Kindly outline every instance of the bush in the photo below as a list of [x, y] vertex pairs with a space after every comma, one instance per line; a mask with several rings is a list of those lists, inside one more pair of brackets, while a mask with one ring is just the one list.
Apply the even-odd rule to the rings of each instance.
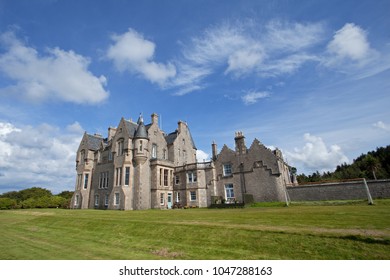
[[16, 208], [17, 204], [17, 201], [15, 199], [7, 198], [0, 198], [0, 210], [11, 209]]

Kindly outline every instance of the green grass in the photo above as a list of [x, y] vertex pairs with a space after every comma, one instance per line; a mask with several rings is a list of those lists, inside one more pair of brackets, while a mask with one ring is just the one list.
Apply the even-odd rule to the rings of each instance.
[[174, 210], [119, 211], [45, 209], [17, 210], [8, 210], [0, 211], [0, 259], [171, 259], [369, 259], [390, 259], [390, 200], [377, 200], [372, 207], [365, 202], [353, 203], [328, 203], [324, 206], [312, 204], [292, 204], [289, 208], [279, 204], [237, 209], [196, 209]]

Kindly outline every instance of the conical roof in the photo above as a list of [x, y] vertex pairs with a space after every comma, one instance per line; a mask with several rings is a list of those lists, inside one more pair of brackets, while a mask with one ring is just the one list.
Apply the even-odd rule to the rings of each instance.
[[141, 114], [137, 122], [138, 123], [138, 127], [135, 133], [134, 138], [137, 139], [148, 139], [148, 135], [147, 130], [143, 122], [143, 118]]

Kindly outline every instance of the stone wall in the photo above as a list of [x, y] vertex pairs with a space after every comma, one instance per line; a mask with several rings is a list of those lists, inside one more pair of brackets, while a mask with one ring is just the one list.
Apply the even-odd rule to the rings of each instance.
[[[344, 200], [367, 199], [367, 193], [362, 179], [361, 181], [338, 182], [332, 183], [327, 183], [290, 187], [286, 187], [291, 201], [309, 201], [332, 200]], [[373, 199], [390, 198], [390, 180], [373, 180], [367, 182], [370, 193]]]

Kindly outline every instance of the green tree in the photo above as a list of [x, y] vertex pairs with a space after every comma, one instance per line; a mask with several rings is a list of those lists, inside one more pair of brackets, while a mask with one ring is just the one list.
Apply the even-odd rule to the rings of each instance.
[[364, 164], [368, 171], [372, 173], [374, 180], [377, 180], [376, 173], [376, 172], [380, 167], [381, 166], [379, 161], [377, 158], [370, 154], [367, 154], [363, 160], [363, 164]]
[[0, 210], [9, 209], [15, 208], [17, 205], [17, 201], [14, 199], [13, 199], [6, 197], [2, 198], [4, 197], [0, 198]]

